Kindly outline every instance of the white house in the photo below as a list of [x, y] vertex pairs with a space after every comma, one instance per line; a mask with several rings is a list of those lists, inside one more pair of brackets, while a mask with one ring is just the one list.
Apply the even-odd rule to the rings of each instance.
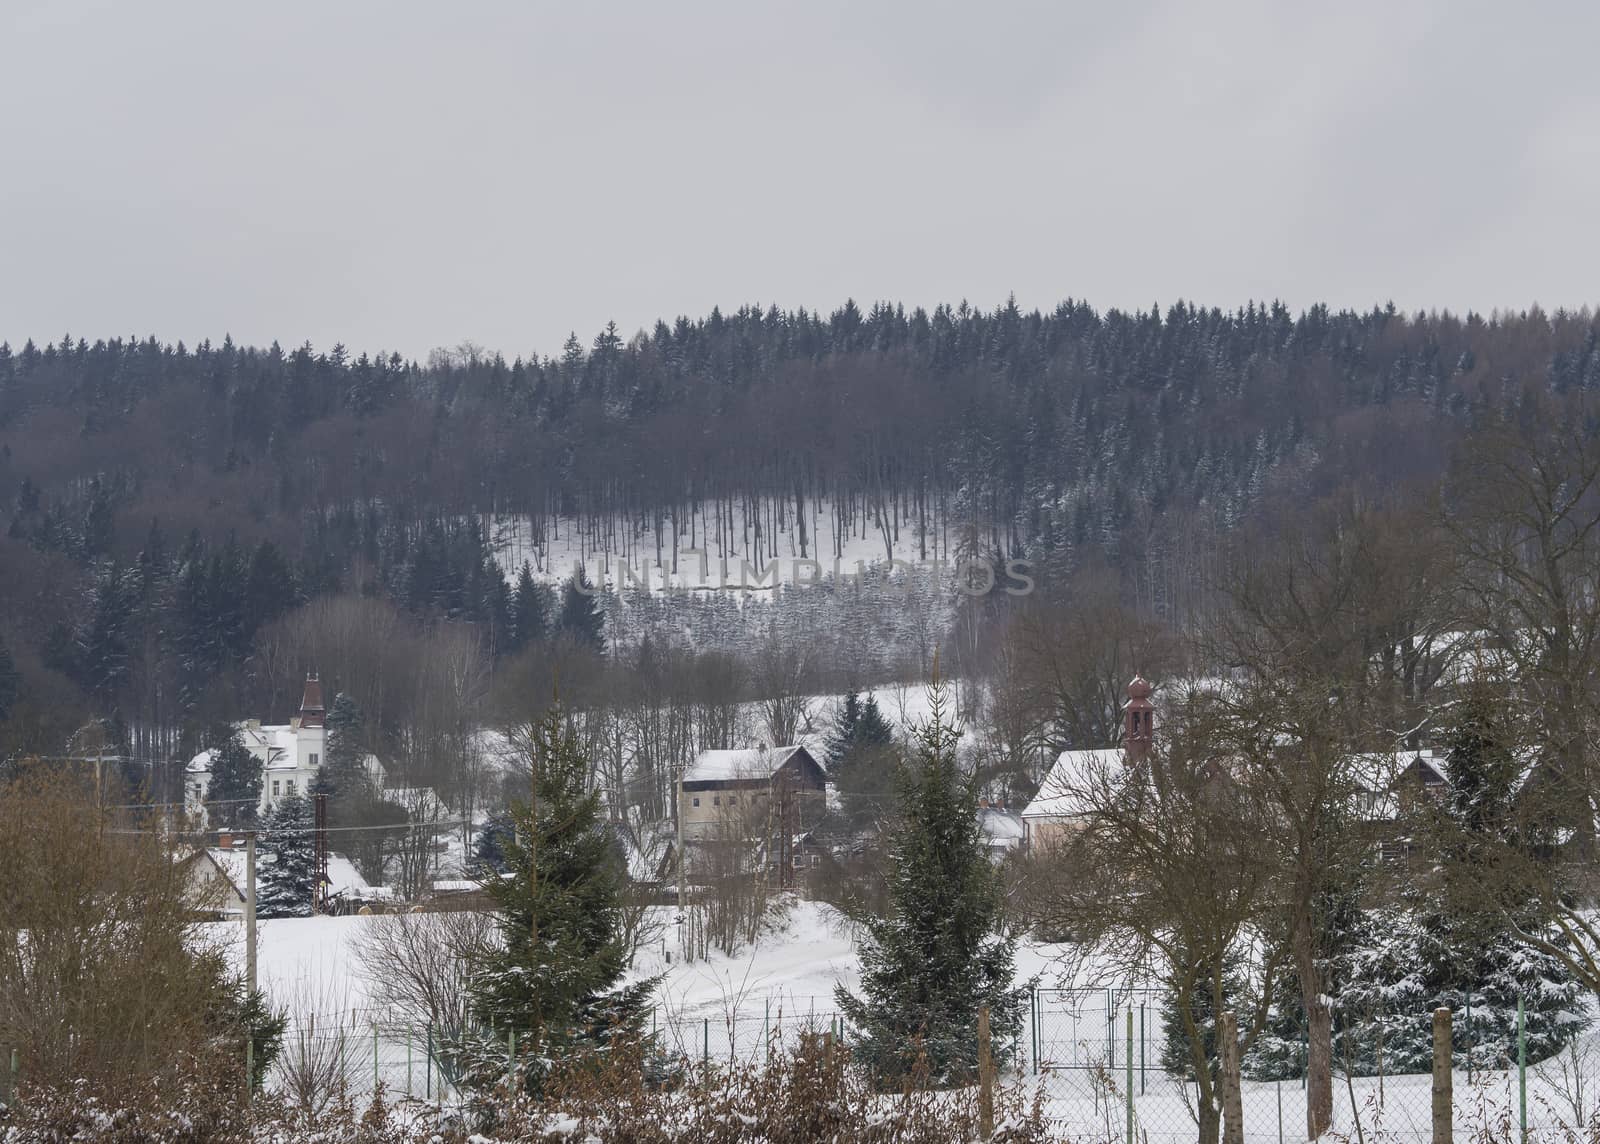
[[190, 901], [196, 910], [212, 918], [221, 919], [241, 916], [245, 906], [245, 856], [243, 852], [221, 849], [187, 848], [174, 853], [173, 858], [183, 869], [187, 879], [186, 886]]
[[[324, 756], [325, 748], [325, 712], [320, 681], [315, 673], [307, 675], [300, 710], [286, 725], [264, 725], [254, 718], [236, 725], [244, 745], [262, 764], [263, 781], [259, 809], [263, 814], [288, 794], [308, 795]], [[213, 752], [209, 750], [196, 755], [188, 764], [186, 779], [186, 806], [192, 812], [203, 813], [209, 790]], [[382, 766], [374, 756], [368, 755], [365, 764], [380, 787], [384, 777]]]

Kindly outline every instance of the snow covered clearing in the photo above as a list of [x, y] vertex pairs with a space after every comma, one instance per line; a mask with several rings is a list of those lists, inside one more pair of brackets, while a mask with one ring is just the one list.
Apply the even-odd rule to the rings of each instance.
[[915, 522], [857, 512], [848, 524], [840, 522], [831, 501], [807, 501], [798, 527], [792, 504], [763, 501], [747, 520], [746, 505], [702, 502], [682, 511], [675, 526], [671, 516], [639, 520], [606, 519], [598, 524], [561, 516], [536, 524], [526, 516], [486, 517], [481, 523], [505, 572], [513, 579], [525, 561], [540, 581], [553, 583], [568, 579], [580, 565], [593, 585], [624, 584], [690, 590], [747, 589], [758, 594], [778, 584], [806, 583], [854, 575], [861, 569], [896, 562], [954, 561], [960, 539], [949, 528], [933, 525], [921, 536]]
[[[1125, 1128], [1130, 1080], [1136, 1132], [1154, 1141], [1194, 1139], [1195, 1130], [1185, 1085], [1159, 1069], [1160, 1005], [1154, 993], [1102, 988], [1094, 968], [1075, 980], [1064, 980], [1058, 958], [1065, 947], [1026, 942], [1017, 947], [1017, 979], [1042, 985], [1017, 1046], [1011, 1079], [1029, 1086], [1042, 1085], [1052, 1122], [1079, 1134], [1121, 1138]], [[741, 956], [685, 962], [676, 954], [675, 910], [659, 911], [666, 931], [637, 957], [630, 979], [660, 975], [654, 1026], [667, 1050], [713, 1061], [758, 1059], [770, 1034], [791, 1045], [804, 1028], [828, 1029], [835, 1018], [834, 987], [856, 988], [860, 968], [847, 922], [826, 904], [797, 900], [775, 928]], [[439, 1094], [440, 1078], [428, 1058], [426, 1030], [405, 1031], [372, 1006], [370, 985], [356, 963], [352, 943], [380, 917], [348, 916], [259, 922], [259, 980], [277, 1005], [317, 1014], [319, 1026], [345, 1037], [351, 1085], [362, 1092], [379, 1076], [394, 1094]], [[1418, 1141], [1429, 1138], [1430, 1078], [1422, 1075], [1337, 1079], [1335, 1133], [1354, 1139], [1358, 1114], [1364, 1133]], [[1591, 1030], [1566, 1054], [1528, 1070], [1528, 1116], [1535, 1137], [1595, 1111], [1600, 1063], [1600, 1031]], [[1246, 1138], [1264, 1142], [1302, 1138], [1305, 1091], [1292, 1081], [1244, 1083]], [[1455, 1083], [1458, 1131], [1517, 1114], [1516, 1070], [1458, 1070]], [[214, 927], [242, 960], [243, 938], [235, 922]], [[1127, 1013], [1132, 1009], [1133, 1054], [1128, 1053]], [[1587, 1083], [1581, 1099], [1572, 1078], [1579, 1074]]]

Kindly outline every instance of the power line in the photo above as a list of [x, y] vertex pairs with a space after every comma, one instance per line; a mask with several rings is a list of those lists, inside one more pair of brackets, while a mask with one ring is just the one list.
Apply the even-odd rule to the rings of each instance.
[[[380, 830], [396, 832], [420, 829], [436, 829], [453, 828], [472, 824], [469, 820], [461, 819], [358, 826], [334, 827], [327, 828], [328, 833], [349, 833]], [[183, 835], [183, 831], [170, 831], [157, 827], [143, 829], [110, 829], [104, 833], [135, 836], [150, 835]], [[245, 827], [212, 829], [196, 832], [201, 835], [238, 835], [250, 833], [266, 833], [260, 826], [243, 826]], [[309, 835], [313, 832], [310, 828], [293, 832]]]

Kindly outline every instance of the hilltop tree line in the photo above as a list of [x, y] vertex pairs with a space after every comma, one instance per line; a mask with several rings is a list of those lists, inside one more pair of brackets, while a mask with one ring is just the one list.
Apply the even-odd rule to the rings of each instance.
[[[466, 346], [412, 362], [393, 354], [113, 338], [0, 347], [0, 633], [13, 667], [0, 673], [7, 750], [55, 750], [90, 717], [109, 720], [134, 757], [149, 762], [191, 749], [217, 721], [290, 701], [268, 644], [318, 599], [382, 600], [400, 610], [423, 641], [448, 628], [470, 631], [495, 671], [578, 600], [551, 595], [552, 569], [506, 577], [493, 559], [502, 521], [516, 519], [534, 543], [575, 542], [582, 553], [674, 563], [676, 548], [828, 560], [852, 536], [923, 557], [1027, 557], [1038, 570], [1040, 595], [1061, 597], [1086, 573], [1104, 574], [1140, 613], [1189, 629], [1207, 623], [1221, 538], [1277, 496], [1316, 498], [1341, 489], [1387, 490], [1437, 476], [1451, 442], [1486, 423], [1535, 415], [1551, 397], [1600, 386], [1596, 322], [1587, 312], [1463, 317], [1252, 305], [1231, 313], [1179, 303], [1165, 311], [1103, 312], [1071, 300], [1050, 311], [845, 305], [831, 314], [752, 308], [659, 324], [627, 340], [611, 325], [586, 344], [572, 337], [558, 356], [505, 357]], [[987, 605], [948, 606], [922, 592], [909, 610], [874, 595], [785, 592], [776, 594], [790, 639], [842, 627], [824, 653], [841, 660], [891, 644], [921, 671], [949, 639], [962, 675], [979, 659]], [[701, 597], [668, 605], [588, 606], [570, 613], [568, 631], [638, 651], [641, 629], [660, 643], [714, 627], [717, 648], [739, 655], [744, 617]]]

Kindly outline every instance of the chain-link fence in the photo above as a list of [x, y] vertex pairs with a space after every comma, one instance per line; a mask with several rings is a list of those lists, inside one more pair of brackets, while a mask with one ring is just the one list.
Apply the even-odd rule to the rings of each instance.
[[[1050, 1127], [1068, 1138], [1148, 1144], [1201, 1139], [1201, 1088], [1168, 1049], [1159, 992], [1116, 988], [1035, 989], [1016, 1035], [994, 1053], [1005, 1065], [998, 1082], [1041, 1093]], [[381, 1081], [390, 1100], [405, 1098], [449, 1102], [457, 1096], [452, 1055], [431, 1028], [387, 1022], [375, 1011], [352, 1011], [347, 1014], [291, 1021], [267, 1083], [288, 1095], [344, 1089], [356, 1098], [370, 1094]], [[1600, 1125], [1600, 1033], [1578, 1037], [1550, 1059], [1520, 1069], [1499, 1053], [1496, 1067], [1484, 1068], [1469, 1045], [1453, 1075], [1455, 1125], [1461, 1137], [1550, 1142], [1594, 1138]], [[657, 1007], [647, 1028], [661, 1052], [690, 1064], [749, 1065], [800, 1046], [804, 1033], [831, 1033], [847, 1044], [855, 1032], [828, 997], [732, 1001], [693, 1009]], [[1332, 1136], [1351, 1141], [1427, 1141], [1432, 1135], [1432, 1077], [1426, 1073], [1347, 1074], [1335, 1068]], [[1241, 1082], [1242, 1123], [1247, 1142], [1284, 1144], [1306, 1138], [1307, 1093], [1303, 1053], [1272, 1079]]]
[[847, 1027], [829, 996], [820, 1005], [817, 998], [744, 1001], [720, 1006], [714, 1011], [704, 1006], [688, 1011], [659, 1008], [653, 1012], [649, 1029], [655, 1043], [667, 1054], [693, 1061], [724, 1064], [747, 1064], [762, 1061], [770, 1048], [778, 1050], [797, 1047], [803, 1034], [833, 1032], [842, 1039]]
[[[1200, 1140], [1200, 1088], [1169, 1050], [1158, 991], [1092, 988], [1035, 990], [1029, 1002], [1030, 1051], [1018, 1063], [1046, 1096], [1051, 1123], [1069, 1136], [1140, 1142]], [[1557, 1056], [1530, 1066], [1506, 1065], [1505, 1057], [1458, 1039], [1457, 1066], [1452, 1072], [1453, 1119], [1457, 1136], [1529, 1141], [1591, 1139], [1600, 1124], [1600, 1038], [1579, 1037]], [[1432, 1140], [1432, 1074], [1376, 1071], [1357, 1076], [1340, 1069], [1335, 1062], [1331, 1136], [1358, 1142]], [[1241, 1080], [1241, 1119], [1246, 1141], [1281, 1144], [1307, 1139], [1307, 1090], [1304, 1052], [1299, 1052], [1274, 1080]], [[1497, 1059], [1500, 1067], [1483, 1067], [1481, 1061]]]
[[[1160, 990], [1091, 987], [1032, 991], [1019, 1035], [997, 1056], [1009, 1063], [999, 1081], [1041, 1091], [1052, 1127], [1069, 1138], [1146, 1143], [1200, 1139], [1200, 1086], [1169, 1058]], [[1539, 1141], [1588, 1137], [1600, 1123], [1600, 1036], [1576, 1039], [1556, 1057], [1527, 1067], [1482, 1067], [1496, 1056], [1467, 1042], [1461, 1057], [1474, 1065], [1453, 1071], [1454, 1116], [1458, 1133], [1491, 1133], [1500, 1138]], [[662, 1049], [672, 1055], [713, 1064], [759, 1062], [768, 1048], [798, 1045], [801, 1033], [832, 1031], [847, 1043], [853, 1032], [829, 997], [730, 1002], [693, 1011], [656, 1010], [650, 1027]], [[1432, 1133], [1432, 1076], [1426, 1072], [1349, 1075], [1335, 1067], [1332, 1135], [1352, 1141], [1426, 1141]], [[1308, 1136], [1305, 1054], [1301, 1051], [1270, 1080], [1241, 1081], [1242, 1121], [1246, 1140], [1266, 1144], [1304, 1140]]]
[[303, 1095], [309, 1102], [341, 1089], [356, 1097], [368, 1097], [381, 1083], [389, 1100], [405, 1097], [442, 1102], [452, 1098], [456, 1073], [445, 1045], [431, 1027], [386, 1021], [369, 1011], [354, 1011], [320, 1020], [303, 1018], [291, 1020], [283, 1035], [280, 1051], [267, 1077], [267, 1086], [290, 1096]]

